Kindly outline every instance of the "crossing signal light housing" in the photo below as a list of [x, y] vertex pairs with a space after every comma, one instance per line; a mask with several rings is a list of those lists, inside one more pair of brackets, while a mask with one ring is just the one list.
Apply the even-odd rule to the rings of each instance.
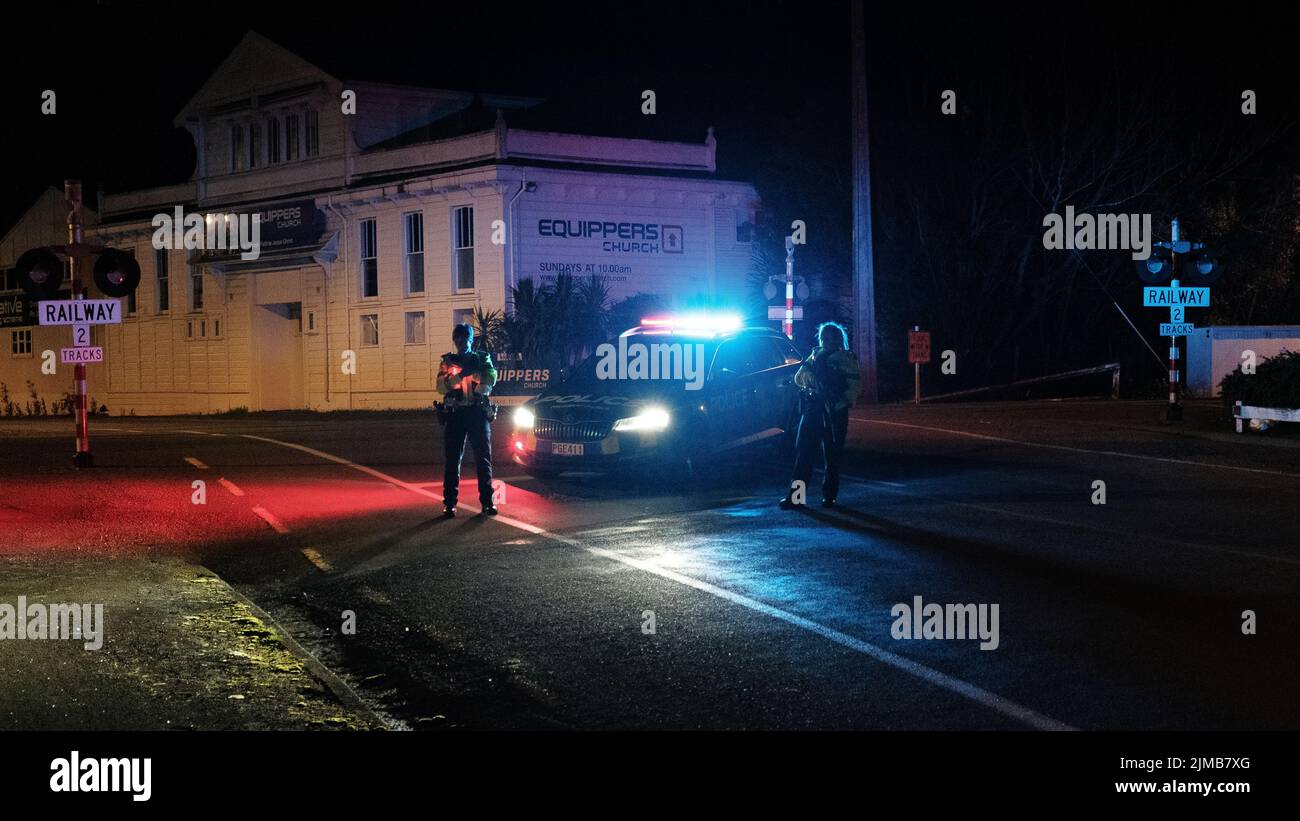
[[1217, 281], [1222, 275], [1223, 271], [1222, 266], [1216, 257], [1208, 254], [1202, 254], [1195, 257], [1188, 257], [1183, 262], [1184, 280], [1196, 286], [1207, 286]]
[[1167, 249], [1157, 247], [1152, 249], [1151, 254], [1147, 260], [1136, 260], [1134, 263], [1140, 280], [1146, 285], [1156, 285], [1166, 282], [1172, 278], [1172, 264], [1169, 252]]
[[108, 248], [99, 254], [93, 269], [93, 278], [99, 290], [107, 296], [116, 298], [127, 296], [138, 287], [141, 276], [140, 266], [132, 255], [117, 249]]
[[16, 264], [16, 270], [21, 287], [31, 295], [44, 299], [54, 299], [57, 295], [63, 279], [63, 263], [55, 253], [48, 248], [42, 247], [29, 250], [20, 256]]

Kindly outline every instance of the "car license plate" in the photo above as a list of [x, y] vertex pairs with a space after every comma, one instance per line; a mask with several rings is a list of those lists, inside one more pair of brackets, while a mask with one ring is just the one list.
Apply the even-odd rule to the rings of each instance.
[[577, 456], [581, 456], [585, 453], [583, 444], [554, 442], [552, 445], [552, 453], [556, 455]]

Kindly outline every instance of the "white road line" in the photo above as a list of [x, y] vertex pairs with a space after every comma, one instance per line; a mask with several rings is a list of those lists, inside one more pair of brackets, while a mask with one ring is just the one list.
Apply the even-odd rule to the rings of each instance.
[[218, 479], [219, 485], [221, 485], [233, 495], [237, 497], [241, 497], [245, 495], [243, 491], [232, 482], [231, 482], [223, 477]]
[[316, 550], [312, 548], [303, 548], [301, 552], [308, 560], [320, 570], [327, 573], [333, 571], [332, 565]]
[[286, 534], [290, 532], [271, 512], [262, 507], [253, 507], [252, 511], [267, 522], [277, 533]]
[[[441, 501], [443, 497], [431, 491], [425, 490], [416, 484], [408, 483], [374, 469], [354, 463], [346, 459], [321, 451], [297, 444], [244, 433], [241, 437], [265, 442], [297, 450], [331, 462], [349, 467], [414, 493]], [[468, 505], [462, 504], [459, 506], [472, 507]]]
[[924, 430], [978, 439], [1038, 448], [1086, 454], [1119, 457], [1171, 464], [1186, 465], [1265, 475], [1300, 478], [1300, 473], [1237, 466], [1206, 462], [1135, 454], [1117, 451], [1100, 450], [1028, 441], [957, 430], [906, 423], [855, 417], [850, 417], [851, 421], [867, 424], [876, 424]]
[[205, 470], [209, 469], [208, 466], [201, 461], [194, 457], [185, 457], [184, 461], [201, 470]]
[[[950, 692], [961, 696], [1033, 728], [1043, 730], [1074, 730], [1071, 726], [1034, 711], [979, 687], [834, 629], [765, 603], [717, 586], [644, 561], [585, 544], [579, 541], [506, 516], [497, 516], [497, 522], [563, 543], [590, 553], [692, 588], [806, 630]], [[436, 499], [443, 497], [373, 469], [327, 453], [300, 445], [245, 433], [244, 437], [301, 451], [359, 471], [414, 493]]]

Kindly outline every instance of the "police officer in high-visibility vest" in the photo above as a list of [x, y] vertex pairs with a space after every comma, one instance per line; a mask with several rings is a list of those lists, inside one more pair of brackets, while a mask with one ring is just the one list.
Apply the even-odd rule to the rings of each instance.
[[487, 398], [497, 379], [497, 373], [489, 353], [472, 351], [474, 329], [465, 323], [454, 326], [452, 338], [457, 352], [443, 355], [438, 371], [437, 389], [444, 397], [440, 414], [444, 421], [445, 465], [443, 491], [445, 517], [454, 517], [459, 493], [460, 470], [467, 437], [474, 452], [480, 504], [484, 515], [495, 516], [498, 512], [493, 502], [491, 450], [491, 422], [493, 407]]
[[835, 505], [839, 488], [840, 468], [847, 432], [849, 410], [855, 402], [861, 389], [860, 370], [855, 356], [848, 348], [847, 332], [839, 323], [825, 322], [818, 327], [819, 346], [812, 351], [795, 375], [795, 383], [802, 391], [802, 413], [796, 441], [796, 455], [790, 492], [780, 502], [781, 509], [791, 509], [803, 503], [801, 491], [806, 492], [818, 454], [823, 456], [825, 467], [822, 488], [822, 507]]

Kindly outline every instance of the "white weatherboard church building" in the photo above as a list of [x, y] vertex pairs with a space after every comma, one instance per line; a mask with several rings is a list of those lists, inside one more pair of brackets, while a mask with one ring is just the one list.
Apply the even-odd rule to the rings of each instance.
[[[106, 195], [97, 214], [85, 208], [86, 240], [133, 251], [142, 268], [141, 286], [124, 302], [121, 324], [95, 326], [93, 343], [104, 347], [104, 362], [87, 365], [90, 394], [113, 413], [157, 414], [248, 410], [425, 407], [433, 399], [436, 362], [450, 347], [450, 329], [475, 309], [508, 309], [510, 288], [526, 277], [541, 283], [561, 272], [606, 277], [615, 300], [639, 292], [659, 293], [678, 305], [699, 296], [739, 300], [746, 290], [751, 228], [760, 202], [752, 185], [716, 179], [713, 135], [700, 144], [587, 136], [512, 128], [510, 114], [537, 104], [535, 100], [342, 80], [255, 33], [248, 34], [175, 118], [194, 138], [198, 159], [192, 179], [178, 185]], [[69, 329], [28, 324], [32, 312], [9, 269], [27, 247], [67, 241], [61, 192], [50, 190], [0, 242], [0, 308], [0, 380], [23, 399], [29, 379], [48, 402], [64, 396], [71, 386], [71, 365], [51, 375], [41, 373], [41, 352], [69, 346]], [[154, 249], [154, 218], [179, 207], [187, 214], [262, 214], [259, 256], [247, 260], [234, 251]], [[442, 128], [476, 110], [488, 114], [479, 130]], [[344, 91], [355, 92], [355, 113], [343, 113]], [[347, 352], [354, 354], [355, 373], [344, 372]], [[87, 277], [88, 297], [100, 297]]]

